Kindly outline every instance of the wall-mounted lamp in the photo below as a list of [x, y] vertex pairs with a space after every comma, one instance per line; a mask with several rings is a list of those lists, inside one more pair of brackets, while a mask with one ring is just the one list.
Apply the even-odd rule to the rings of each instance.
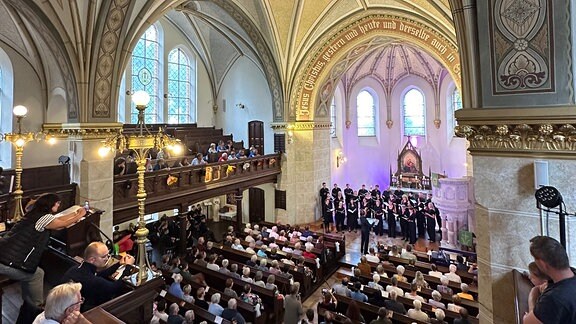
[[243, 103], [239, 103], [235, 105], [237, 106], [236, 107], [240, 109], [245, 109], [245, 105]]
[[288, 144], [292, 144], [294, 139], [293, 125], [288, 125], [287, 128], [287, 133], [286, 131], [287, 138], [287, 142]]
[[336, 160], [337, 167], [339, 167], [345, 163], [346, 163], [347, 160], [342, 151], [340, 151], [337, 153]]

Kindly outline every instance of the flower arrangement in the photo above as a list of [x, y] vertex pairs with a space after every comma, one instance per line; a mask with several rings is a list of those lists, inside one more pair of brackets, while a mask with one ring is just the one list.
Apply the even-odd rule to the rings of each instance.
[[178, 181], [178, 177], [171, 175], [169, 175], [166, 181], [167, 181], [167, 185], [170, 186], [171, 186], [177, 183]]

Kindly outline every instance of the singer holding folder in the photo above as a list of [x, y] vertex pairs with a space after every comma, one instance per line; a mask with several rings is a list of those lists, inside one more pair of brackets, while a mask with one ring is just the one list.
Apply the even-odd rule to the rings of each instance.
[[46, 193], [37, 198], [34, 202], [27, 207], [27, 211], [23, 218], [5, 235], [0, 240], [0, 273], [14, 280], [21, 281], [22, 289], [22, 297], [24, 301], [31, 305], [37, 306], [43, 303], [43, 285], [44, 271], [38, 265], [42, 255], [47, 246], [50, 236], [50, 230], [57, 230], [65, 228], [81, 219], [86, 213], [85, 209], [81, 207], [70, 209], [65, 213], [57, 215], [61, 202], [58, 195], [51, 193]]

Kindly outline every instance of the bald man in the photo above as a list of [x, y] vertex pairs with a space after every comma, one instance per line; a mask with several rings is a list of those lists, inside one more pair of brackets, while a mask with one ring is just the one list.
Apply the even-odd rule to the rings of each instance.
[[121, 280], [115, 281], [109, 279], [110, 276], [116, 272], [121, 265], [127, 265], [122, 276], [126, 276], [130, 274], [130, 269], [134, 262], [134, 257], [127, 255], [117, 263], [99, 272], [96, 270], [105, 268], [110, 257], [109, 251], [105, 244], [101, 242], [93, 242], [86, 247], [84, 254], [84, 261], [78, 266], [70, 268], [64, 275], [63, 282], [68, 282], [70, 281], [82, 283], [81, 295], [85, 297], [85, 301], [82, 305], [82, 312], [86, 311], [114, 298], [122, 293], [124, 286]]

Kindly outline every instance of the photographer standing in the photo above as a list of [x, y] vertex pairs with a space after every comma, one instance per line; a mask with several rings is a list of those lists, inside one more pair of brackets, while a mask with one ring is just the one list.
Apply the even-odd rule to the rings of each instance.
[[304, 313], [300, 296], [299, 292], [300, 284], [296, 281], [290, 288], [290, 294], [285, 297], [284, 302], [284, 324], [295, 324], [299, 323], [300, 319]]

